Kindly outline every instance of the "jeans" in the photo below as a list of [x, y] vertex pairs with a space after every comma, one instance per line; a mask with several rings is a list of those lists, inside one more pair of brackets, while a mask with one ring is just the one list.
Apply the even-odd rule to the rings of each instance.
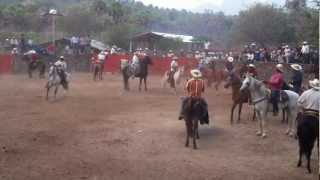
[[273, 112], [277, 112], [279, 111], [278, 107], [278, 103], [280, 96], [280, 90], [272, 90], [271, 93], [271, 102], [273, 106]]

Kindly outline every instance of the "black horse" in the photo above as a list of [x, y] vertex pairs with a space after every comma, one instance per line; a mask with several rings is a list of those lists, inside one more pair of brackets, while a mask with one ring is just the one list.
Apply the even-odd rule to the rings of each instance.
[[22, 58], [25, 62], [26, 60], [28, 72], [29, 78], [30, 78], [34, 77], [32, 76], [33, 72], [37, 69], [39, 70], [39, 78], [45, 78], [46, 65], [44, 61], [40, 60], [34, 61], [33, 62], [29, 55], [24, 55]]
[[145, 56], [139, 63], [139, 72], [135, 73], [134, 67], [133, 69], [131, 65], [129, 65], [129, 64], [122, 68], [122, 72], [124, 83], [125, 90], [129, 90], [129, 78], [132, 77], [138, 77], [139, 79], [139, 91], [141, 91], [142, 80], [144, 83], [146, 92], [148, 90], [147, 86], [148, 68], [149, 65], [152, 65], [152, 61], [150, 57], [149, 56]]

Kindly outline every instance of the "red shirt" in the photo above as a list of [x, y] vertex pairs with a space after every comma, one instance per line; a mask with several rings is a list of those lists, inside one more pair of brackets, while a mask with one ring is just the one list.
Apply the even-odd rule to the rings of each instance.
[[283, 74], [279, 72], [275, 72], [277, 73], [274, 73], [271, 77], [269, 81], [269, 83], [271, 90], [281, 90], [283, 86], [284, 80]]
[[187, 82], [186, 86], [187, 92], [188, 90], [188, 95], [191, 97], [198, 97], [200, 98], [203, 91], [204, 93], [205, 89], [205, 84], [203, 80], [201, 79], [191, 79]]

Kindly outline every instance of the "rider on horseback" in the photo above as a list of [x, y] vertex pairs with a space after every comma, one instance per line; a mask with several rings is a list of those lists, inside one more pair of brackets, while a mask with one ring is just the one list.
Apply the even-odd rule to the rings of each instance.
[[137, 75], [138, 75], [139, 71], [140, 71], [139, 66], [140, 68], [140, 63], [137, 53], [134, 53], [131, 64], [131, 68], [132, 66], [134, 76], [133, 77]]
[[230, 56], [227, 58], [227, 61], [225, 65], [226, 66], [226, 70], [228, 73], [232, 73], [234, 69], [234, 65], [233, 64], [234, 58]]
[[68, 88], [67, 73], [66, 74], [67, 68], [67, 62], [66, 64], [65, 60], [63, 56], [60, 56], [59, 60], [54, 63], [54, 66], [56, 66], [58, 71], [58, 73], [61, 79], [61, 83], [65, 88], [66, 86], [66, 90]]
[[248, 72], [252, 77], [257, 78], [258, 75], [257, 72], [256, 68], [254, 64], [249, 64], [248, 67]]
[[170, 66], [169, 76], [168, 81], [171, 85], [172, 86], [174, 86], [174, 74], [177, 72], [178, 68], [178, 61], [177, 63], [178, 57], [174, 56], [172, 59]]
[[193, 69], [195, 70], [191, 70], [191, 74], [192, 78], [188, 81], [186, 85], [186, 89], [188, 94], [188, 97], [187, 98], [183, 98], [182, 103], [182, 105], [180, 113], [179, 120], [183, 119], [185, 116], [185, 108], [190, 99], [192, 102], [193, 100], [200, 101], [204, 114], [203, 112], [203, 116], [200, 120], [200, 123], [203, 124], [209, 124], [209, 118], [208, 114], [207, 105], [206, 101], [201, 97], [201, 95], [205, 90], [205, 84], [204, 80], [201, 79], [202, 75], [200, 71], [197, 69]]

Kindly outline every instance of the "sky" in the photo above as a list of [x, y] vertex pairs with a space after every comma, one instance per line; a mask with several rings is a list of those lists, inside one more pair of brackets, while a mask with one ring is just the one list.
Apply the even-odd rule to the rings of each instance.
[[152, 5], [164, 8], [169, 8], [180, 9], [178, 10], [184, 9], [195, 12], [202, 12], [206, 9], [213, 10], [214, 12], [217, 11], [222, 11], [227, 14], [230, 15], [238, 14], [239, 11], [245, 9], [251, 4], [255, 3], [256, 2], [271, 3], [282, 6], [284, 5], [285, 0], [135, 0], [142, 2], [146, 5], [148, 5], [152, 4]]

